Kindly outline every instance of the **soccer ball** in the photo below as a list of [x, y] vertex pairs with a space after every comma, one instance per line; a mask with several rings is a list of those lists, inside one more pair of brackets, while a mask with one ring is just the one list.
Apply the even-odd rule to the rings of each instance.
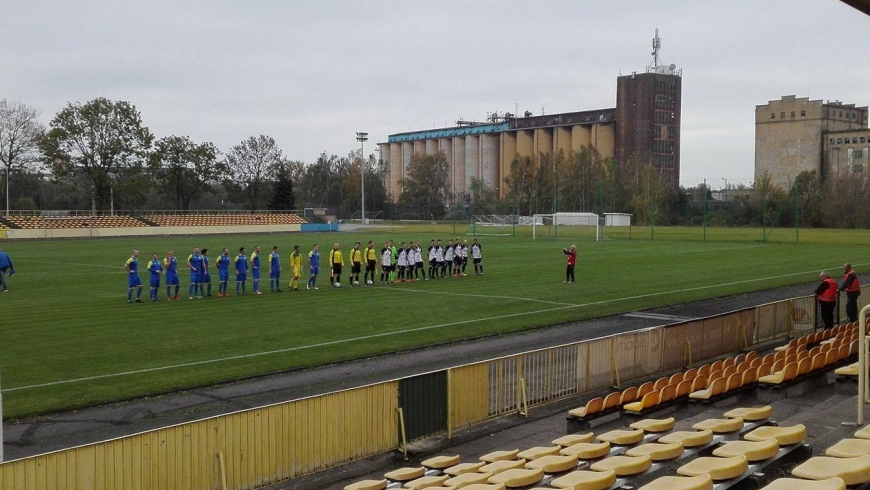
[[354, 286], [358, 286], [360, 285], [358, 281], [354, 281], [353, 284]]
[[341, 287], [341, 284], [338, 282], [337, 281], [334, 285], [334, 287], [339, 288]]
[[372, 280], [368, 280], [366, 283], [367, 285], [372, 286], [374, 284]]

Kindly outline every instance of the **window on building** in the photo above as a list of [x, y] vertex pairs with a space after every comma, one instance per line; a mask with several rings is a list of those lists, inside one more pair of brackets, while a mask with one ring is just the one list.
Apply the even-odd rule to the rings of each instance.
[[842, 138], [837, 138], [837, 142], [838, 146], [840, 144], [842, 144]]
[[796, 113], [795, 111], [791, 111], [790, 114], [790, 118], [794, 118], [796, 117]]
[[800, 116], [803, 117], [807, 116], [806, 115], [806, 110], [801, 110], [800, 112]]
[[853, 137], [852, 140], [852, 144], [858, 144], [858, 139], [857, 137]]
[[862, 144], [866, 142], [866, 137], [862, 137], [864, 136], [860, 137], [860, 143]]
[[863, 151], [859, 149], [856, 149], [854, 152], [854, 158], [856, 159], [860, 159], [864, 158], [863, 153]]
[[830, 138], [829, 144], [830, 143], [832, 146], [835, 142], [835, 139], [834, 138]]
[[772, 112], [770, 115], [770, 119], [775, 119], [775, 113]]
[[841, 111], [839, 111], [839, 117], [842, 118], [843, 116], [843, 112]]

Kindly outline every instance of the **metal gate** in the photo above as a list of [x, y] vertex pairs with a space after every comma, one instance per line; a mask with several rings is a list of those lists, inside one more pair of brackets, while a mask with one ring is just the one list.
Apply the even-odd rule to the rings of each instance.
[[399, 405], [403, 410], [406, 435], [407, 439], [411, 441], [442, 432], [447, 431], [447, 371], [442, 371], [399, 380]]

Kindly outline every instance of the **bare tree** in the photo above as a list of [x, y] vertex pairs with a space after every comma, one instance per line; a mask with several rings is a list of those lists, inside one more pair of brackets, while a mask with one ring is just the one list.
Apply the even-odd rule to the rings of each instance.
[[268, 188], [274, 177], [275, 170], [283, 161], [282, 153], [273, 138], [265, 135], [261, 135], [256, 137], [252, 136], [235, 146], [227, 153], [225, 161], [229, 172], [230, 178], [225, 186], [235, 193], [244, 195], [252, 210], [256, 210], [265, 205], [265, 199], [269, 197]]
[[6, 211], [7, 216], [9, 212], [9, 178], [12, 171], [27, 169], [33, 166], [40, 161], [39, 145], [45, 133], [45, 127], [37, 120], [40, 115], [39, 111], [18, 101], [9, 101], [3, 98], [0, 102], [0, 161], [4, 168], [4, 185], [2, 190], [5, 195]]

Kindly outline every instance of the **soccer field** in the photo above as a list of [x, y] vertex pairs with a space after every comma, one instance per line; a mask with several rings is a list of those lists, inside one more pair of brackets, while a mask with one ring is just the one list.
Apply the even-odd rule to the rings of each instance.
[[[313, 243], [320, 243], [323, 263], [332, 242], [339, 242], [346, 256], [355, 241], [375, 240], [379, 249], [384, 240], [409, 241], [451, 238], [452, 226], [416, 225], [362, 232], [105, 239], [1, 243], [14, 260], [16, 274], [9, 279], [10, 293], [0, 293], [0, 361], [5, 417], [18, 417], [152, 394], [420, 346], [524, 329], [615, 313], [815, 280], [822, 268], [839, 276], [844, 261], [852, 261], [859, 273], [869, 269], [870, 261], [861, 262], [870, 234], [864, 231], [801, 230], [801, 244], [760, 244], [760, 229], [736, 241], [741, 232], [718, 232], [719, 241], [699, 241], [699, 229], [656, 228], [656, 240], [649, 240], [650, 233], [636, 228], [630, 241], [619, 235], [602, 242], [578, 241], [577, 284], [563, 284], [565, 261], [561, 248], [571, 245], [570, 239], [532, 241], [529, 236], [479, 238], [484, 247], [485, 276], [474, 276], [470, 263], [467, 277], [358, 288], [329, 289], [327, 273], [321, 272], [318, 291], [305, 291], [303, 275], [301, 292], [270, 294], [267, 273], [261, 284], [264, 295], [187, 300], [187, 274], [181, 273], [183, 300], [165, 302], [165, 287], [160, 290], [161, 302], [148, 303], [147, 263], [152, 252], [164, 253], [173, 248], [182, 264], [194, 246], [209, 247], [213, 265], [220, 248], [262, 245], [264, 262], [273, 244], [281, 248], [284, 287], [289, 281], [289, 253], [299, 243], [305, 256]], [[146, 304], [127, 304], [125, 261], [134, 247], [139, 249]]]

